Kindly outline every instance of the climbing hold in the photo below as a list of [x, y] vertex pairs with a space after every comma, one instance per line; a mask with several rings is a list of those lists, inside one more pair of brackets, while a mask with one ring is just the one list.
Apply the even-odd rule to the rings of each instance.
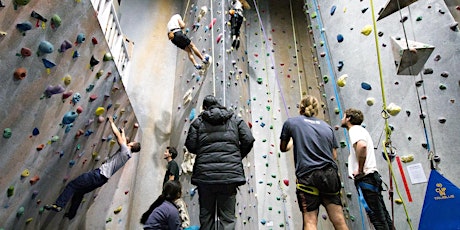
[[446, 122], [446, 118], [444, 117], [439, 117], [438, 120], [441, 124], [444, 124]]
[[17, 217], [19, 217], [23, 215], [25, 210], [25, 209], [22, 205], [18, 210], [16, 214]]
[[260, 84], [264, 83], [263, 82], [262, 78], [260, 77], [257, 78], [257, 83]]
[[104, 71], [105, 70], [101, 70], [96, 73], [96, 78], [98, 79], [103, 75]]
[[371, 97], [370, 97], [366, 99], [366, 102], [368, 106], [371, 106], [375, 104], [375, 98]]
[[86, 40], [85, 35], [86, 34], [80, 33], [77, 35], [76, 42], [76, 44], [80, 44], [84, 42]]
[[336, 10], [336, 6], [334, 4], [331, 8], [330, 13], [331, 16], [334, 15], [334, 14]]
[[14, 195], [14, 186], [10, 186], [9, 188], [8, 186], [7, 193], [7, 197], [10, 197]]
[[56, 66], [56, 64], [46, 59], [42, 59], [42, 61], [45, 67], [46, 68], [48, 69]]
[[393, 103], [391, 103], [386, 107], [388, 108], [386, 108], [389, 114], [393, 116], [395, 116], [401, 111], [401, 107], [400, 107]]
[[32, 177], [29, 181], [31, 185], [33, 185], [39, 181], [40, 179], [41, 178], [37, 175], [36, 175]]
[[286, 186], [289, 186], [289, 180], [288, 179], [284, 179], [283, 182]]
[[80, 55], [78, 51], [79, 50], [75, 50], [72, 55], [72, 58], [76, 58], [81, 56]]
[[394, 200], [396, 204], [402, 204], [403, 203], [402, 199], [398, 199], [400, 198]]
[[434, 72], [432, 68], [426, 68], [425, 70], [424, 68], [423, 74], [428, 75], [429, 74], [433, 74], [433, 72]]
[[213, 18], [208, 27], [210, 29], [212, 29], [213, 25], [215, 24], [217, 19], [215, 18]]
[[372, 89], [371, 85], [365, 82], [362, 82], [361, 84], [361, 88], [365, 90], [371, 90]]
[[31, 199], [35, 199], [39, 192], [38, 190], [34, 190], [32, 194]]
[[59, 136], [55, 135], [53, 136], [52, 137], [50, 141], [52, 143], [57, 142], [59, 140]]
[[347, 76], [349, 75], [345, 74], [341, 76], [340, 76], [337, 81], [337, 85], [340, 87], [344, 87], [346, 84], [346, 79], [349, 77]]
[[439, 89], [442, 90], [448, 89], [447, 88], [447, 86], [441, 83], [439, 85]]
[[63, 52], [64, 52], [69, 49], [72, 48], [72, 43], [71, 45], [70, 41], [66, 40], [64, 40], [60, 47], [60, 49], [58, 51], [62, 53]]
[[193, 197], [195, 195], [197, 188], [191, 188], [189, 194], [190, 192], [190, 196]]
[[112, 61], [113, 59], [113, 57], [110, 52], [108, 52], [104, 54], [103, 61]]
[[41, 41], [39, 45], [39, 51], [43, 53], [47, 53], [48, 54], [53, 52], [54, 50], [54, 49], [53, 45], [49, 42], [45, 40], [43, 41]]
[[51, 27], [54, 29], [58, 28], [62, 23], [62, 20], [59, 15], [55, 14], [54, 14], [51, 19]]
[[266, 220], [265, 219], [261, 219], [260, 223], [263, 225], [267, 224], [266, 223]]
[[216, 43], [219, 43], [221, 41], [223, 34], [221, 33], [217, 36], [216, 41]]
[[21, 67], [17, 68], [14, 72], [14, 77], [19, 80], [23, 80], [27, 75], [27, 69], [23, 67]]
[[405, 155], [400, 157], [401, 161], [404, 163], [408, 163], [413, 161], [414, 159], [414, 155], [412, 154], [408, 154], [410, 155]]
[[65, 91], [62, 95], [62, 98], [63, 100], [68, 98], [69, 97], [73, 94], [73, 91], [71, 90], [66, 92]]
[[340, 113], [340, 109], [339, 108], [335, 108], [334, 110], [335, 114], [339, 114]]
[[337, 36], [337, 40], [339, 43], [343, 42], [344, 38], [343, 35], [339, 34]]
[[343, 61], [339, 61], [337, 67], [338, 71], [341, 71], [343, 69], [344, 63]]
[[192, 121], [193, 121], [194, 117], [195, 119], [195, 115], [196, 113], [195, 108], [192, 108], [189, 116], [189, 120]]
[[447, 78], [449, 76], [449, 72], [445, 71], [444, 70], [441, 74], [442, 77]]
[[104, 107], [98, 107], [95, 111], [95, 115], [98, 116], [102, 115], [105, 111]]
[[368, 7], [364, 8], [360, 11], [364, 14], [368, 9]]
[[345, 141], [340, 141], [340, 144], [341, 148], [345, 148], [347, 145]]
[[117, 207], [114, 211], [114, 214], [117, 214], [121, 212], [122, 208], [122, 206]]
[[24, 169], [22, 173], [21, 172], [21, 177], [24, 178], [29, 176], [30, 175], [30, 171], [28, 169]]
[[349, 198], [353, 197], [352, 196], [352, 193], [348, 192], [347, 194], [346, 192], [346, 196]]
[[11, 137], [12, 136], [12, 132], [10, 128], [5, 128], [3, 132], [3, 137], [7, 139]]
[[72, 79], [70, 75], [66, 75], [63, 79], [63, 81], [66, 86], [70, 85]]
[[99, 62], [94, 56], [93, 57], [92, 55], [90, 62], [90, 64], [91, 68], [100, 63]]
[[325, 220], [327, 220], [327, 215], [326, 214], [322, 214], [322, 218]]
[[88, 85], [87, 89], [86, 87], [86, 92], [90, 92], [94, 89], [95, 85], [93, 84], [89, 84], [91, 85]]
[[55, 94], [59, 94], [64, 92], [65, 90], [65, 88], [63, 86], [59, 85], [53, 86], [49, 85], [45, 90], [45, 93], [44, 91], [45, 96], [50, 97]]
[[368, 36], [372, 31], [372, 27], [371, 25], [367, 25], [361, 30], [361, 34], [366, 35], [364, 36]]
[[21, 48], [21, 49], [20, 53], [22, 57], [28, 57], [32, 55], [32, 53], [31, 49], [25, 47]]
[[96, 37], [92, 37], [92, 39], [91, 40], [93, 45], [97, 45], [98, 43], [98, 41]]
[[328, 83], [329, 79], [327, 75], [324, 75], [323, 78], [324, 83]]
[[97, 99], [98, 98], [97, 94], [91, 94], [89, 98], [89, 102], [91, 102]]
[[98, 123], [102, 123], [106, 120], [105, 117], [101, 116], [99, 116], [98, 119]]
[[44, 144], [39, 144], [36, 148], [37, 151], [41, 151], [45, 146]]
[[16, 28], [25, 35], [25, 32], [32, 29], [32, 25], [29, 21], [25, 21], [27, 22], [20, 23], [16, 25]]
[[452, 31], [457, 31], [458, 29], [458, 22], [454, 21], [456, 22], [452, 22], [449, 26]]
[[26, 5], [31, 1], [29, 0], [14, 0], [14, 4], [17, 5], [25, 6]]
[[83, 107], [82, 106], [78, 106], [76, 110], [77, 115], [78, 114], [81, 114], [83, 111]]
[[78, 113], [73, 111], [68, 111], [70, 112], [67, 112], [64, 116], [62, 120], [62, 124], [69, 124], [73, 123], [78, 116]]

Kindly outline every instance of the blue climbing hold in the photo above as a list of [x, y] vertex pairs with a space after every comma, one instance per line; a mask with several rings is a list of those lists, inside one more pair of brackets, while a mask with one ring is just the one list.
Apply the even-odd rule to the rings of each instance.
[[195, 118], [196, 112], [195, 108], [192, 108], [192, 109], [189, 116], [189, 120], [191, 121]]
[[39, 51], [43, 53], [47, 53], [48, 54], [53, 52], [54, 51], [54, 47], [50, 42], [46, 41], [41, 41], [39, 45]]
[[337, 36], [337, 40], [339, 43], [343, 42], [344, 38], [343, 35], [339, 34]]
[[43, 63], [45, 67], [46, 68], [48, 69], [56, 66], [56, 64], [46, 59], [42, 59]]
[[74, 111], [71, 111], [67, 112], [64, 116], [62, 120], [62, 124], [69, 124], [73, 123], [78, 116], [78, 113]]
[[371, 90], [372, 89], [371, 85], [365, 82], [363, 82], [362, 81], [361, 86], [364, 90]]
[[334, 14], [336, 10], [336, 6], [334, 4], [331, 8], [330, 13], [331, 16], [334, 15]]
[[32, 132], [32, 135], [35, 136], [36, 136], [40, 133], [38, 128], [34, 128]]
[[27, 22], [20, 23], [16, 25], [16, 28], [22, 32], [24, 32], [32, 29], [32, 25], [29, 21], [25, 21]]

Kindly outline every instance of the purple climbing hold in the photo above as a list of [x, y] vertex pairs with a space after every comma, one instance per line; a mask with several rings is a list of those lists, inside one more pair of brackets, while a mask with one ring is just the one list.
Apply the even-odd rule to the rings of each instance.
[[55, 94], [59, 94], [64, 92], [65, 90], [65, 88], [63, 86], [59, 85], [53, 86], [49, 85], [46, 89], [45, 91], [45, 95], [48, 97], [50, 97]]
[[72, 44], [69, 42], [71, 41], [65, 40], [64, 41], [61, 45], [59, 51], [59, 52], [63, 53], [61, 52], [64, 52], [69, 49], [72, 48]]
[[334, 15], [334, 14], [336, 10], [336, 6], [334, 4], [331, 8], [330, 13], [331, 16]]
[[343, 35], [339, 34], [337, 36], [337, 40], [339, 43], [343, 42], [344, 38]]
[[365, 82], [363, 82], [362, 81], [361, 86], [364, 90], [371, 90], [372, 89], [371, 85]]

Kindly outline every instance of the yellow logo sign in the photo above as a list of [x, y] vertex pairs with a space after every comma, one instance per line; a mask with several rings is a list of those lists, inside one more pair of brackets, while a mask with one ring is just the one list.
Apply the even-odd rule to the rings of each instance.
[[436, 200], [452, 199], [456, 197], [453, 194], [449, 195], [447, 195], [446, 191], [446, 187], [442, 187], [444, 186], [440, 183], [438, 183], [437, 182], [435, 191], [440, 195], [433, 198]]

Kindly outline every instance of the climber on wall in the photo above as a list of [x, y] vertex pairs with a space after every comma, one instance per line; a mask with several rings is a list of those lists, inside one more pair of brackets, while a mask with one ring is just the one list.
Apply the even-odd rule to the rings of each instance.
[[[202, 69], [211, 62], [211, 57], [208, 55], [203, 56], [191, 40], [187, 36], [187, 35], [183, 33], [182, 29], [186, 28], [185, 27], [185, 23], [182, 18], [179, 14], [174, 14], [170, 19], [167, 25], [168, 35], [169, 40], [175, 45], [188, 53], [189, 60], [190, 60], [198, 71]], [[203, 64], [198, 64], [193, 56], [195, 55], [202, 60]]]
[[345, 221], [341, 199], [340, 195], [341, 183], [336, 162], [338, 144], [331, 127], [325, 122], [316, 117], [318, 115], [319, 103], [318, 98], [308, 95], [300, 101], [299, 111], [300, 116], [289, 118], [284, 122], [280, 137], [280, 151], [285, 152], [294, 147], [295, 172], [297, 179], [297, 187], [296, 191], [299, 207], [303, 216], [303, 229], [317, 229], [318, 215], [320, 205], [324, 206], [335, 229], [347, 230], [348, 228]]
[[229, 10], [229, 13], [231, 17], [230, 20], [231, 28], [232, 44], [232, 48], [234, 49], [238, 49], [240, 45], [240, 29], [243, 22], [243, 9], [250, 9], [250, 5], [248, 4], [246, 0], [232, 0], [231, 5], [231, 10]]
[[117, 172], [131, 157], [132, 153], [140, 151], [141, 147], [139, 142], [128, 142], [123, 128], [119, 129], [114, 123], [112, 116], [108, 118], [113, 133], [120, 147], [116, 153], [112, 156], [98, 168], [82, 174], [67, 184], [64, 190], [57, 199], [55, 203], [51, 205], [45, 205], [45, 209], [60, 212], [71, 198], [71, 206], [65, 216], [70, 219], [74, 218], [79, 207], [83, 199], [84, 194], [88, 193], [105, 184], [111, 176]]

